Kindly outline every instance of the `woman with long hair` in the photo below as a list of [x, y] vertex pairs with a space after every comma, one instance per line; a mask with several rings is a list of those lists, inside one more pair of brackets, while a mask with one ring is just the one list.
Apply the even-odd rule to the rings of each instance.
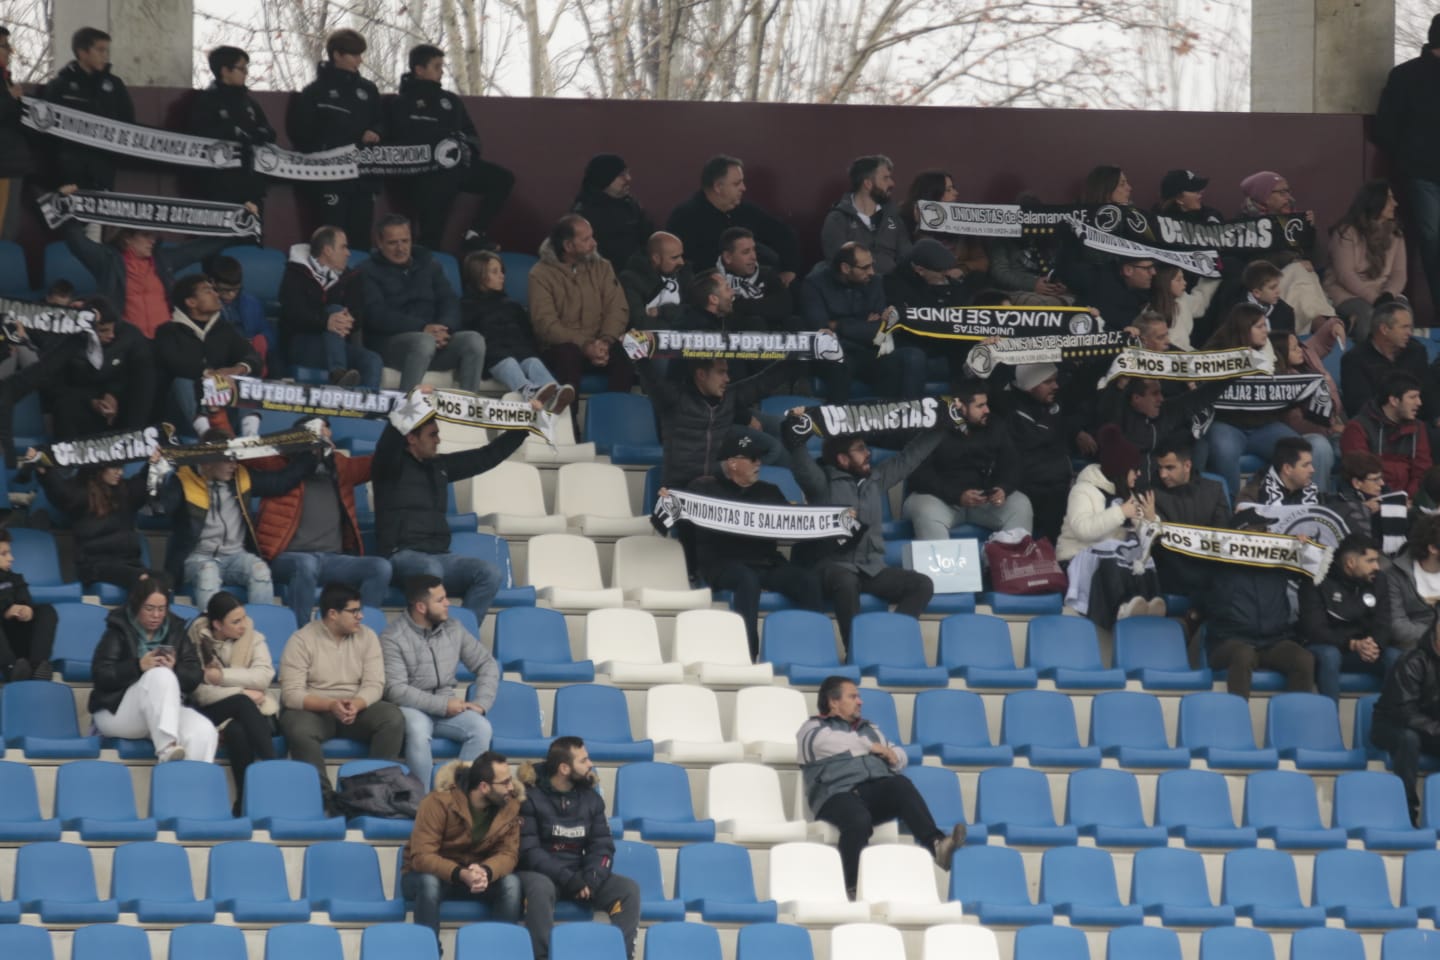
[[1088, 205], [1112, 204], [1127, 205], [1131, 203], [1132, 187], [1122, 168], [1117, 166], [1100, 165], [1091, 169], [1085, 179], [1080, 202]]
[[1343, 350], [1344, 338], [1343, 320], [1331, 318], [1322, 323], [1303, 343], [1295, 333], [1288, 331], [1271, 331], [1270, 339], [1276, 360], [1275, 375], [1298, 374], [1318, 375], [1325, 378], [1326, 388], [1331, 399], [1332, 413], [1328, 423], [1321, 423], [1307, 417], [1299, 407], [1292, 407], [1285, 411], [1285, 420], [1298, 434], [1325, 434], [1337, 442], [1346, 422], [1338, 386], [1323, 365], [1324, 358], [1338, 342]]
[[1331, 267], [1324, 280], [1324, 289], [1340, 317], [1345, 319], [1357, 344], [1368, 339], [1371, 313], [1378, 297], [1385, 293], [1402, 297], [1407, 280], [1407, 255], [1402, 228], [1396, 216], [1396, 200], [1387, 181], [1377, 179], [1368, 181], [1360, 188], [1346, 213], [1329, 231], [1329, 251]]
[[466, 256], [462, 266], [464, 297], [461, 302], [461, 316], [465, 328], [482, 333], [486, 343], [485, 375], [499, 380], [538, 409], [557, 414], [568, 408], [575, 397], [573, 386], [559, 384], [537, 355], [539, 351], [528, 312], [524, 306], [505, 294], [505, 266], [499, 255], [488, 251], [477, 251]]
[[990, 264], [987, 248], [980, 238], [925, 230], [920, 223], [917, 206], [920, 201], [956, 202], [960, 198], [951, 175], [944, 171], [931, 169], [917, 173], [910, 184], [906, 198], [900, 206], [900, 215], [915, 242], [923, 238], [934, 239], [942, 243], [955, 254], [958, 265], [967, 277], [988, 272]]
[[[84, 584], [107, 583], [129, 590], [147, 571], [142, 555], [140, 534], [136, 528], [137, 513], [151, 498], [149, 481], [161, 458], [157, 450], [143, 469], [127, 479], [121, 466], [109, 465], [83, 468], [67, 479], [55, 468], [36, 467], [40, 483], [52, 504], [71, 518], [77, 578]], [[29, 449], [27, 459], [36, 452]]]
[[1191, 339], [1197, 318], [1204, 315], [1219, 285], [1219, 279], [1199, 278], [1192, 289], [1187, 289], [1187, 277], [1180, 267], [1168, 265], [1158, 265], [1151, 287], [1150, 309], [1165, 319], [1170, 330], [1170, 344], [1186, 351], [1194, 349]]

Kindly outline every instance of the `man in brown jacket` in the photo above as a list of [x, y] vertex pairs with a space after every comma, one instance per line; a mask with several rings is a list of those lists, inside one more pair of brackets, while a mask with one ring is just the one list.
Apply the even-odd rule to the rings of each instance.
[[542, 360], [560, 383], [570, 385], [578, 395], [582, 373], [601, 370], [608, 376], [608, 391], [630, 392], [636, 374], [618, 341], [628, 327], [627, 300], [610, 263], [599, 256], [591, 223], [575, 213], [561, 217], [539, 250], [540, 260], [529, 274], [529, 302], [532, 324], [543, 351]]
[[515, 870], [519, 853], [521, 790], [505, 756], [489, 750], [468, 764], [457, 761], [439, 769], [433, 790], [420, 804], [412, 834], [403, 851], [402, 888], [405, 898], [414, 900], [414, 922], [432, 928], [438, 937], [441, 904], [443, 900], [469, 899], [488, 904], [490, 921], [515, 923], [521, 918], [522, 888]]

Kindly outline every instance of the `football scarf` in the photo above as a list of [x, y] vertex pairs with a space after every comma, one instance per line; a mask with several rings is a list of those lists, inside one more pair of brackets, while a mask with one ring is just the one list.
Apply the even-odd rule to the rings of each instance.
[[80, 190], [71, 194], [47, 193], [37, 201], [48, 226], [53, 230], [70, 220], [128, 229], [213, 237], [259, 237], [262, 232], [261, 220], [242, 205], [209, 201]]
[[738, 535], [780, 540], [849, 539], [861, 526], [852, 509], [843, 507], [758, 504], [708, 497], [677, 490], [672, 490], [657, 499], [652, 518], [658, 529], [668, 530], [678, 522], [687, 522], [706, 529]]
[[791, 357], [838, 362], [843, 359], [843, 349], [834, 334], [827, 331], [786, 332], [744, 331], [727, 332], [711, 331], [632, 330], [626, 333], [621, 341], [628, 357], [633, 360], [661, 358], [759, 360], [779, 360]]

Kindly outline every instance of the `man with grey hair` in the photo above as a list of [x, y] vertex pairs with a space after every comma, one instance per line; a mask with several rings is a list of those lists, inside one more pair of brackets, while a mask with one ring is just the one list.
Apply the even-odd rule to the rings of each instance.
[[874, 255], [877, 274], [888, 275], [909, 250], [911, 243], [907, 228], [892, 200], [894, 187], [893, 162], [885, 155], [877, 155], [858, 157], [851, 163], [848, 173], [851, 192], [842, 195], [827, 214], [821, 230], [822, 251], [826, 259], [833, 259], [845, 242], [854, 242]]
[[1408, 373], [1425, 386], [1421, 418], [1434, 425], [1436, 414], [1433, 405], [1434, 380], [1429, 371], [1428, 354], [1422, 345], [1413, 338], [1414, 318], [1409, 303], [1399, 299], [1377, 304], [1372, 314], [1370, 338], [1346, 352], [1341, 361], [1341, 384], [1342, 400], [1347, 416], [1355, 416], [1397, 372]]

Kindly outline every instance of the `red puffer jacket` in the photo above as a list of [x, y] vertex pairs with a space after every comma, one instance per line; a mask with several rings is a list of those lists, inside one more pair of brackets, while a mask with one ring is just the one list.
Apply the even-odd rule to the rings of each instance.
[[[284, 495], [262, 499], [256, 531], [258, 547], [264, 559], [270, 561], [287, 549], [298, 530], [306, 484], [301, 483]], [[361, 556], [364, 552], [356, 512], [354, 488], [370, 481], [372, 456], [353, 457], [337, 450], [328, 462], [336, 485], [346, 520], [342, 533], [342, 543], [347, 553]], [[266, 458], [246, 465], [253, 469], [275, 469], [285, 465], [283, 458]]]

